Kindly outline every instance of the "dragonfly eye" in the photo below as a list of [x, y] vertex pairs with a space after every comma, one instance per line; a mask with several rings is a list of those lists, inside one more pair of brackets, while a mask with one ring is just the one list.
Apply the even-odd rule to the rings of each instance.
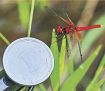
[[57, 33], [62, 33], [62, 26], [59, 25], [57, 28]]

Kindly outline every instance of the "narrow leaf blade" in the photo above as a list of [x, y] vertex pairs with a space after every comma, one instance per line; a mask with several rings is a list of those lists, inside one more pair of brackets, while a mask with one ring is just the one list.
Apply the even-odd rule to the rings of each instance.
[[50, 78], [53, 91], [58, 91], [59, 85], [60, 85], [60, 81], [59, 68], [59, 54], [57, 42], [56, 38], [55, 29], [53, 29], [52, 36], [52, 40], [51, 49], [54, 56], [54, 68], [52, 74]]
[[61, 91], [70, 91], [68, 90], [73, 91], [74, 91], [74, 90], [78, 84], [84, 76], [88, 70], [90, 66], [93, 62], [97, 55], [98, 55], [101, 48], [101, 46], [99, 46], [91, 56], [82, 64], [81, 64], [77, 70], [65, 81], [61, 89]]

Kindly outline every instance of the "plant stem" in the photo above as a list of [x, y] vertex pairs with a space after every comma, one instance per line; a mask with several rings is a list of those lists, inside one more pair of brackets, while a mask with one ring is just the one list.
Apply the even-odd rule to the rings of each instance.
[[32, 22], [33, 17], [34, 9], [35, 0], [32, 0], [32, 3], [30, 16], [29, 24], [28, 31], [28, 35], [26, 36], [30, 37], [31, 34]]
[[10, 43], [6, 37], [0, 32], [0, 36], [3, 41], [8, 45], [10, 44]]

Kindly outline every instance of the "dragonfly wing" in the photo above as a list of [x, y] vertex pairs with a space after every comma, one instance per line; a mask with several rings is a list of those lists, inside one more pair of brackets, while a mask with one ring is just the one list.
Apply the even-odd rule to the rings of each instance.
[[82, 37], [80, 32], [74, 32], [74, 33], [76, 40], [80, 41], [81, 37]]
[[70, 25], [75, 25], [68, 15], [66, 12], [66, 15], [69, 21]]
[[81, 60], [82, 63], [82, 54], [80, 42], [81, 34], [79, 32], [75, 32], [75, 34], [74, 34], [76, 39], [78, 43], [79, 52]]

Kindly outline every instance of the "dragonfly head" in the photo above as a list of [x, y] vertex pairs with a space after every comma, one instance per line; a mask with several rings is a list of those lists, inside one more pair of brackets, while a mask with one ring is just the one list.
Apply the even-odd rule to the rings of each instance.
[[57, 33], [59, 34], [63, 32], [62, 30], [62, 26], [60, 25], [58, 25], [57, 28]]

